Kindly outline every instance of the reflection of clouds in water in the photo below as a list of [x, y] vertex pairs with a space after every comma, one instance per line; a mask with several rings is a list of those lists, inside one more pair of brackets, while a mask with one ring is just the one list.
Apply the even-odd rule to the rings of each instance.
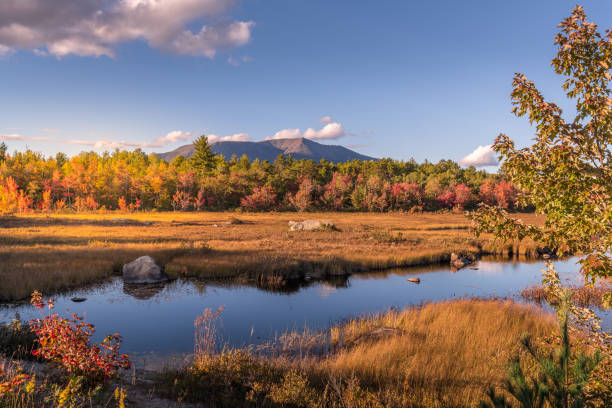
[[337, 287], [330, 285], [326, 283], [322, 283], [320, 284], [319, 284], [316, 291], [317, 291], [318, 296], [322, 298], [326, 298], [338, 291]]
[[[479, 269], [475, 271], [477, 275], [499, 275], [503, 274], [504, 270], [504, 264], [499, 262], [477, 261], [473, 266]], [[467, 268], [469, 269], [469, 265]]]

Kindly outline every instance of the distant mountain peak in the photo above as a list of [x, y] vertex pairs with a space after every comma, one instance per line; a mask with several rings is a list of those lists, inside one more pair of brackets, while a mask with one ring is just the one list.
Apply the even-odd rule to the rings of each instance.
[[[336, 145], [327, 145], [319, 143], [309, 139], [301, 138], [289, 138], [287, 139], [279, 139], [265, 140], [256, 142], [222, 141], [211, 144], [211, 149], [216, 153], [221, 154], [228, 160], [234, 155], [239, 158], [245, 155], [251, 160], [259, 159], [260, 161], [267, 160], [272, 163], [280, 153], [285, 156], [290, 155], [296, 159], [310, 159], [316, 162], [325, 159], [331, 162], [338, 163], [353, 160], [377, 160], [371, 157], [360, 154], [342, 146]], [[156, 154], [161, 158], [168, 161], [172, 161], [175, 157], [180, 156], [188, 157], [192, 155], [194, 150], [193, 144], [188, 144], [169, 152]]]

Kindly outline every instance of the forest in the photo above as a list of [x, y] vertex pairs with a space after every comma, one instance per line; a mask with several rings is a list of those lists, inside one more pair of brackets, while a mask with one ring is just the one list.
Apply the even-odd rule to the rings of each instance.
[[245, 156], [228, 160], [213, 154], [204, 146], [204, 159], [196, 153], [188, 159], [180, 156], [169, 162], [141, 150], [105, 152], [83, 152], [71, 158], [62, 153], [49, 157], [30, 150], [8, 154], [5, 144], [0, 149], [0, 213], [21, 213], [31, 211], [85, 211], [108, 210], [136, 211], [140, 210], [213, 211], [240, 209], [247, 211], [409, 211], [468, 210], [484, 203], [516, 211], [519, 191], [499, 174], [491, 174], [473, 167], [463, 168], [453, 161], [443, 160], [437, 163], [383, 159], [376, 161], [352, 161], [336, 164], [326, 161], [297, 160], [281, 155], [273, 162], [252, 160]]

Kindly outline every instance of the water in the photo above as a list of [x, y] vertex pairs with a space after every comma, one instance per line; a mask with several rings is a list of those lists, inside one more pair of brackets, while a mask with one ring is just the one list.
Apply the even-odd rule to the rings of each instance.
[[[206, 308], [216, 308], [225, 304], [220, 331], [224, 341], [231, 345], [257, 344], [271, 339], [287, 330], [309, 328], [324, 328], [340, 320], [374, 312], [439, 300], [466, 297], [510, 297], [518, 299], [520, 291], [528, 286], [540, 283], [544, 262], [500, 262], [485, 258], [477, 263], [477, 270], [467, 268], [454, 273], [444, 266], [403, 269], [355, 275], [333, 281], [304, 283], [285, 292], [273, 292], [247, 286], [177, 280], [164, 285], [151, 286], [144, 290], [124, 285], [120, 277], [104, 284], [56, 296], [56, 313], [69, 315], [74, 311], [96, 326], [96, 341], [101, 340], [105, 334], [118, 332], [123, 336], [122, 351], [138, 355], [153, 353], [159, 356], [179, 355], [193, 352], [194, 319]], [[18, 312], [22, 320], [38, 317], [40, 312], [27, 305], [0, 308], [0, 321], [10, 321]], [[554, 262], [561, 278], [571, 283], [580, 283], [575, 259]], [[604, 323], [608, 330], [612, 327], [612, 315], [603, 311]], [[83, 297], [87, 300], [79, 304], [71, 301], [71, 297]], [[420, 277], [421, 284], [408, 282], [407, 277]]]

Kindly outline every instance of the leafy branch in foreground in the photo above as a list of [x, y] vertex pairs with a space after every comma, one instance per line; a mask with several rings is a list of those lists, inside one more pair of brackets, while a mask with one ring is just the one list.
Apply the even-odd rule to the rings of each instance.
[[572, 121], [564, 120], [561, 108], [554, 103], [547, 101], [533, 83], [520, 73], [515, 74], [511, 96], [514, 107], [513, 112], [518, 116], [527, 116], [536, 129], [535, 144], [521, 149], [516, 148], [514, 141], [504, 134], [498, 136], [492, 148], [503, 158], [503, 173], [523, 192], [518, 199], [522, 205], [532, 205], [537, 213], [546, 215], [544, 227], [528, 225], [513, 219], [503, 210], [485, 205], [470, 216], [474, 222], [476, 233], [491, 232], [504, 239], [519, 239], [530, 237], [562, 253], [582, 253], [581, 271], [589, 281], [594, 282], [598, 278], [612, 276], [612, 212], [610, 203], [612, 195], [612, 155], [610, 148], [612, 137], [612, 100], [609, 87], [612, 62], [612, 33], [609, 29], [603, 36], [594, 23], [587, 21], [583, 8], [577, 5], [571, 15], [560, 24], [561, 31], [555, 38], [559, 53], [551, 62], [556, 73], [565, 77], [563, 88], [568, 98], [575, 100], [576, 115]]

